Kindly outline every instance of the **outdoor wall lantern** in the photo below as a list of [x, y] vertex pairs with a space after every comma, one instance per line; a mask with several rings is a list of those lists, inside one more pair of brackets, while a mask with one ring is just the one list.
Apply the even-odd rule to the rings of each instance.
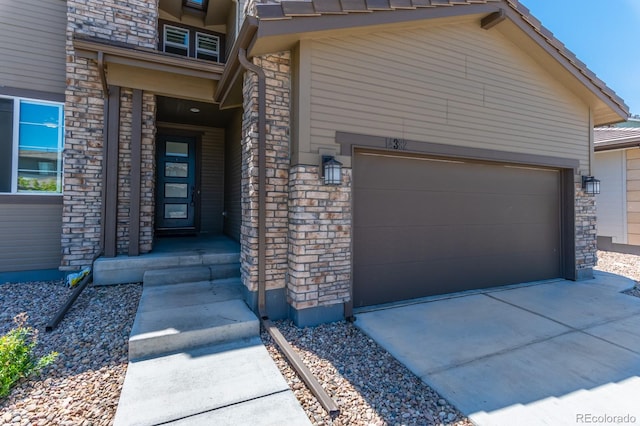
[[322, 155], [322, 165], [321, 170], [325, 185], [341, 185], [342, 181], [342, 164], [338, 161], [332, 156], [328, 156]]
[[600, 194], [600, 181], [592, 176], [582, 176], [582, 188], [586, 194], [593, 195]]

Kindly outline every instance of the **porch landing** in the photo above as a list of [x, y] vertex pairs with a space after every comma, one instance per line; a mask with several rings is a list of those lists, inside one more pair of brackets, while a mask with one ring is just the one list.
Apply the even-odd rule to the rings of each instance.
[[144, 273], [148, 271], [182, 267], [202, 266], [203, 279], [212, 280], [239, 276], [240, 245], [235, 241], [223, 235], [208, 236], [200, 235], [191, 237], [173, 237], [157, 238], [154, 242], [154, 247], [151, 253], [134, 256], [120, 255], [113, 258], [98, 257], [93, 266], [93, 281], [95, 285], [124, 284], [122, 283], [142, 282]]

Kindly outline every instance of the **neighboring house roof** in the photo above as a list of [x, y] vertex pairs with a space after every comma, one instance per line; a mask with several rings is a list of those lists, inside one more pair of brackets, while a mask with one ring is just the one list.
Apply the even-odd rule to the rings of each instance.
[[640, 128], [640, 119], [638, 118], [629, 118], [628, 120], [620, 123], [615, 124], [615, 127], [624, 127], [626, 128], [631, 127], [636, 128]]
[[602, 128], [594, 128], [594, 141], [595, 151], [602, 151], [640, 146], [640, 127], [606, 127]]
[[256, 43], [257, 39], [267, 39], [283, 50], [287, 48], [286, 43], [291, 42], [290, 35], [343, 29], [352, 27], [393, 23], [432, 18], [478, 14], [488, 15], [482, 20], [482, 27], [488, 29], [498, 24], [507, 18], [530, 37], [596, 97], [601, 102], [592, 103], [595, 125], [603, 125], [626, 120], [629, 114], [628, 107], [621, 98], [591, 71], [530, 13], [528, 9], [516, 0], [321, 0], [303, 1], [295, 0], [264, 4], [256, 4], [253, 12], [257, 18], [257, 34], [253, 44], [248, 48], [250, 56], [270, 53], [265, 44]]

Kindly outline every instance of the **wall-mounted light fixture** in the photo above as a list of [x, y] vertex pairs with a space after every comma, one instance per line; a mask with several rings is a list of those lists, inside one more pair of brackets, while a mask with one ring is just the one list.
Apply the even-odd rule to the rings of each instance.
[[322, 177], [325, 185], [341, 185], [342, 181], [342, 164], [338, 161], [332, 156], [322, 155], [322, 164], [321, 169]]
[[582, 188], [586, 194], [591, 195], [600, 194], [600, 181], [592, 176], [582, 176]]

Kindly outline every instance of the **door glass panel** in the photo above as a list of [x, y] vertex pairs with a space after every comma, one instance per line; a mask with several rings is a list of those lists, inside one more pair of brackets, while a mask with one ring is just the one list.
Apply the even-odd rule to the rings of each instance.
[[165, 183], [165, 197], [170, 198], [187, 198], [188, 194], [188, 184], [170, 183]]
[[188, 163], [183, 163], [165, 162], [165, 177], [188, 177]]
[[187, 214], [188, 208], [188, 204], [165, 204], [165, 213], [164, 215], [165, 219], [185, 219], [189, 216]]
[[166, 141], [166, 156], [183, 157], [188, 157], [188, 143], [180, 142], [176, 142]]

